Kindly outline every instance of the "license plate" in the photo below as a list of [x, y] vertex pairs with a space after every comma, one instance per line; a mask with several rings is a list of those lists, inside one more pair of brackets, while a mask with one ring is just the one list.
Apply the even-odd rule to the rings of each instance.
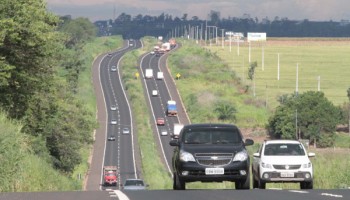
[[205, 174], [208, 175], [223, 175], [224, 173], [224, 168], [206, 168], [205, 170]]
[[283, 178], [287, 178], [294, 177], [294, 173], [290, 172], [286, 173], [288, 172], [283, 172], [285, 173], [281, 173], [280, 176]]

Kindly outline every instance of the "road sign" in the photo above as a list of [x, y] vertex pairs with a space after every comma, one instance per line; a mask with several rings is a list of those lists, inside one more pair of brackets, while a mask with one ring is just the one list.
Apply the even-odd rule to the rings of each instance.
[[135, 78], [138, 79], [139, 75], [139, 73], [137, 71], [135, 74]]
[[179, 80], [181, 76], [178, 72], [176, 75], [177, 80], [178, 78]]

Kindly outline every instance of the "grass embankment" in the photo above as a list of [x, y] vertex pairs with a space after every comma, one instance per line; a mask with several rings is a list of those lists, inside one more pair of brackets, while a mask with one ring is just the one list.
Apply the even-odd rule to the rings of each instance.
[[[257, 61], [258, 65], [255, 71], [255, 86], [256, 99], [264, 102], [269, 108], [273, 109], [278, 105], [277, 98], [284, 94], [293, 94], [296, 90], [296, 70], [298, 64], [298, 87], [299, 93], [312, 90], [317, 91], [320, 85], [320, 91], [325, 93], [326, 97], [336, 105], [340, 105], [348, 101], [347, 90], [350, 86], [350, 70], [348, 70], [350, 62], [350, 57], [348, 56], [350, 49], [350, 42], [349, 38], [312, 38], [308, 39], [302, 38], [286, 38], [282, 39], [278, 38], [268, 38], [267, 42], [251, 42], [250, 62]], [[253, 83], [247, 79], [249, 64], [249, 44], [246, 42], [239, 45], [232, 43], [231, 50], [227, 43], [223, 50], [222, 45], [205, 47], [214, 53], [227, 63], [230, 69], [235, 71], [245, 85], [250, 85], [250, 94], [253, 95]], [[279, 56], [279, 77], [278, 74], [278, 54]]]
[[[20, 132], [22, 126], [19, 122], [6, 120], [6, 114], [0, 111], [0, 164], [0, 192], [42, 191], [65, 191], [80, 190], [82, 186], [82, 179], [78, 178], [84, 176], [88, 169], [88, 161], [91, 145], [80, 150], [83, 156], [83, 162], [75, 170], [72, 175], [63, 174], [53, 169], [51, 165], [41, 158], [33, 154], [25, 134]], [[116, 48], [122, 46], [122, 37], [108, 37], [106, 38], [98, 38], [91, 43], [87, 44], [84, 50], [85, 60], [85, 68], [80, 77], [78, 98], [85, 102], [92, 113], [96, 113], [96, 103], [91, 80], [91, 65], [95, 57], [99, 54]], [[95, 120], [96, 116], [90, 116]]]
[[[192, 122], [196, 123], [199, 122], [217, 121], [213, 112], [213, 105], [216, 101], [227, 100], [237, 107], [237, 121], [228, 123], [234, 123], [241, 127], [246, 128], [262, 127], [267, 123], [267, 119], [270, 112], [265, 106], [264, 98], [260, 97], [257, 86], [257, 98], [252, 97], [252, 90], [245, 94], [242, 90], [247, 83], [246, 76], [248, 64], [242, 65], [247, 62], [248, 56], [244, 54], [243, 46], [240, 51], [241, 62], [233, 55], [224, 54], [227, 49], [221, 51], [220, 47], [212, 47], [209, 51], [202, 48], [189, 41], [185, 41], [182, 48], [172, 54], [169, 62], [173, 77], [178, 73], [182, 75], [181, 79], [176, 81], [177, 87], [181, 95], [187, 109]], [[350, 159], [344, 159], [350, 157], [350, 149], [330, 150], [310, 149], [318, 154], [313, 160], [315, 177], [314, 188], [340, 188], [349, 187], [350, 169], [349, 171]], [[330, 77], [331, 74], [336, 74], [329, 65], [333, 62], [333, 66], [339, 66], [339, 73], [345, 70], [344, 68], [346, 60], [336, 59], [341, 63], [337, 63], [329, 57], [325, 55], [323, 56], [329, 59], [320, 58], [323, 54], [319, 52], [314, 55], [309, 55], [309, 53], [321, 48], [315, 44], [304, 45], [304, 49], [294, 50], [293, 54], [297, 54], [300, 63], [310, 63], [305, 66], [312, 66], [311, 72], [306, 72], [310, 67], [301, 68], [302, 75], [300, 81], [306, 81], [309, 85], [312, 81], [304, 77], [312, 72], [322, 72], [327, 75], [329, 80], [335, 80], [335, 85], [342, 83], [342, 88], [333, 88], [333, 84], [324, 85], [320, 88], [331, 88], [338, 91], [335, 98], [327, 97], [335, 102], [342, 103], [339, 99], [343, 99], [346, 94], [346, 89], [350, 84], [347, 85], [343, 83], [349, 81], [345, 76], [339, 74], [335, 76]], [[294, 89], [286, 90], [287, 86], [282, 87], [281, 82], [275, 93], [269, 93], [268, 102], [275, 101], [280, 94], [292, 93]], [[189, 184], [190, 188], [233, 188], [232, 184], [196, 184]], [[337, 137], [341, 137], [337, 141], [336, 147], [348, 147], [349, 143], [349, 136], [338, 134]], [[267, 187], [290, 188], [299, 188], [299, 184], [268, 184]], [[328, 63], [318, 69], [317, 65], [311, 64], [312, 59], [307, 56], [316, 57], [322, 63]], [[284, 77], [291, 77], [295, 77], [296, 69], [288, 71], [284, 66]], [[263, 79], [271, 81], [273, 74], [271, 71], [267, 72], [269, 67], [265, 62], [265, 72], [270, 78]], [[262, 73], [260, 68], [256, 69], [257, 83], [262, 79]], [[248, 147], [250, 155], [258, 149], [258, 143], [252, 147]], [[348, 47], [339, 50], [339, 54], [346, 57], [344, 53]], [[265, 136], [258, 131], [250, 136]], [[285, 44], [282, 49], [288, 52], [289, 47]], [[307, 90], [307, 87], [301, 86], [300, 92]], [[275, 53], [267, 51], [269, 55], [276, 55]], [[336, 42], [340, 49], [342, 44]], [[297, 44], [298, 48], [301, 48], [302, 44]], [[289, 85], [294, 81], [290, 78]], [[335, 47], [332, 47], [333, 51], [337, 51]], [[272, 87], [276, 81], [272, 80]], [[260, 52], [256, 50], [255, 54]], [[286, 56], [286, 52], [282, 55]], [[344, 95], [340, 95], [343, 91]]]
[[79, 189], [79, 183], [54, 170], [51, 165], [41, 158], [33, 154], [31, 151], [30, 145], [27, 143], [28, 139], [25, 134], [20, 132], [22, 125], [15, 121], [11, 121], [6, 118], [6, 114], [4, 112], [0, 112], [0, 164], [0, 192], [13, 192], [36, 191], [52, 191], [75, 190]]

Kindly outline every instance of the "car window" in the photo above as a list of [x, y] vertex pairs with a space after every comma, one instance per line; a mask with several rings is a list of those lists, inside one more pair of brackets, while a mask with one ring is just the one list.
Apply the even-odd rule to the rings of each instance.
[[144, 186], [144, 185], [143, 181], [139, 180], [126, 180], [125, 185], [126, 186], [131, 186], [129, 185], [136, 186]]
[[192, 131], [188, 131], [183, 133], [183, 140], [185, 144], [227, 144], [240, 143], [241, 141], [240, 134], [231, 130], [196, 130]]
[[305, 154], [305, 152], [301, 144], [269, 144], [265, 145], [264, 155], [269, 156], [304, 156]]

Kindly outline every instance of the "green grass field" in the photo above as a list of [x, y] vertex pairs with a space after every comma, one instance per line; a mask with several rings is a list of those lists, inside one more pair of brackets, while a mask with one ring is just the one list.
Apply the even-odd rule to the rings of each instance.
[[[250, 59], [251, 63], [257, 61], [258, 65], [255, 71], [255, 97], [266, 102], [269, 108], [273, 108], [278, 105], [276, 99], [283, 94], [290, 94], [295, 92], [297, 83], [296, 78], [298, 64], [298, 89], [299, 93], [312, 90], [317, 92], [320, 83], [320, 91], [324, 92], [327, 98], [337, 106], [349, 101], [347, 95], [347, 90], [350, 86], [350, 41], [348, 38], [344, 39], [322, 38], [301, 39], [289, 38], [285, 39], [275, 38], [268, 38], [266, 42], [261, 42], [251, 43]], [[217, 46], [206, 46], [211, 52], [215, 53], [227, 63], [237, 74], [242, 79], [243, 83], [250, 86], [251, 95], [254, 95], [253, 84], [247, 77], [249, 65], [249, 46], [247, 42], [238, 46], [235, 42], [231, 44], [231, 53], [229, 45], [222, 48], [221, 43]], [[279, 64], [279, 74], [278, 71], [278, 62]]]

